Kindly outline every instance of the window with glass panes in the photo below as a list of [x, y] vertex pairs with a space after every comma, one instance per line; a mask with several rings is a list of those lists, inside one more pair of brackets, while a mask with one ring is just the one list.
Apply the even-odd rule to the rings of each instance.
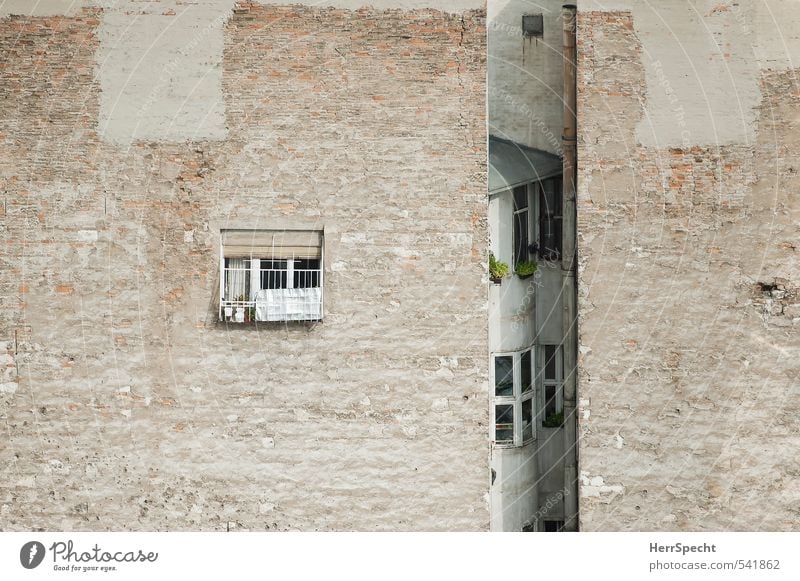
[[494, 391], [493, 395], [494, 409], [494, 443], [503, 446], [520, 446], [533, 440], [535, 434], [534, 421], [534, 385], [533, 376], [534, 354], [533, 347], [519, 352], [494, 355], [493, 377]]
[[559, 427], [563, 421], [563, 357], [561, 345], [541, 345], [539, 359], [541, 366], [538, 376], [541, 383], [542, 400], [539, 407], [542, 411], [541, 418], [543, 427]]
[[529, 211], [528, 188], [527, 184], [513, 188], [513, 202], [514, 206], [513, 223], [514, 251], [514, 264], [516, 268], [520, 263], [529, 259]]
[[539, 190], [538, 212], [539, 216], [539, 241], [540, 253], [545, 257], [552, 260], [556, 260], [560, 257], [562, 249], [562, 205], [561, 178], [546, 180]]

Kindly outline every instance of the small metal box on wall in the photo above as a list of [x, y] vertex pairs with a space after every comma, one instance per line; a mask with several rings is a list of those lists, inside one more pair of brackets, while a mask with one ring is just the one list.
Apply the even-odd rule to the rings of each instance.
[[524, 37], [543, 37], [543, 14], [523, 14], [522, 19], [522, 29]]

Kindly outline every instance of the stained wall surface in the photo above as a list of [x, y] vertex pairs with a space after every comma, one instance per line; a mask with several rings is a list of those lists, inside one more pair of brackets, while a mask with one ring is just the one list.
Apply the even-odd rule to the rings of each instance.
[[[499, 137], [555, 154], [561, 155], [563, 63], [561, 55], [563, 41], [562, 0], [489, 0], [488, 5], [488, 78], [489, 132]], [[522, 29], [522, 16], [542, 14], [543, 36], [525, 36]]]
[[[126, 124], [108, 104], [109, 90], [134, 90], [123, 79], [105, 76], [103, 58], [118, 50], [142, 55], [141, 39], [118, 33], [126, 15], [113, 7], [89, 7], [70, 14], [0, 18], [0, 192], [0, 336], [4, 365], [0, 385], [0, 529], [18, 530], [487, 530], [488, 456], [485, 85], [484, 11], [394, 10], [248, 4], [231, 11], [209, 34], [219, 34], [220, 61], [210, 63], [206, 89], [219, 95], [209, 126], [223, 131], [193, 134], [190, 120], [199, 110], [186, 83], [168, 81], [153, 97], [152, 110], [185, 98], [189, 114], [163, 133], [109, 134], [109, 126]], [[325, 231], [325, 317], [322, 323], [243, 328], [217, 323], [220, 228], [315, 227]], [[195, 35], [159, 44], [162, 66], [187, 58]]]
[[578, 90], [579, 163], [578, 194], [580, 369], [580, 513], [582, 530], [796, 530], [800, 521], [796, 480], [800, 442], [800, 365], [798, 360], [800, 312], [798, 246], [800, 211], [797, 198], [800, 95], [796, 72], [798, 16], [785, 2], [586, 2], [579, 3]]

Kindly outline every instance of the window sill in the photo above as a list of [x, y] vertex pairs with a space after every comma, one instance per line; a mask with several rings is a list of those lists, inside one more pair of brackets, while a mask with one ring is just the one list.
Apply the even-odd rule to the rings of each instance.
[[520, 449], [525, 447], [531, 444], [536, 442], [536, 437], [525, 441], [520, 445], [516, 445], [512, 443], [502, 443], [492, 442], [492, 447], [495, 449]]

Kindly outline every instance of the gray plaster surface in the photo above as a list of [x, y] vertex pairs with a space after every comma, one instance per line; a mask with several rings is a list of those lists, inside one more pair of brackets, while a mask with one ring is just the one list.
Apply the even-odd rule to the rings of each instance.
[[0, 0], [0, 17], [5, 17], [11, 15], [38, 16], [68, 15], [70, 16], [79, 13], [84, 6], [89, 5], [88, 0]]
[[97, 57], [98, 75], [102, 89], [99, 131], [103, 138], [113, 143], [128, 144], [137, 140], [158, 140], [175, 141], [224, 138], [226, 134], [224, 104], [222, 96], [222, 75], [223, 27], [233, 6], [233, 0], [206, 0], [188, 5], [177, 0], [155, 4], [126, 0], [104, 10], [99, 31], [100, 47]]
[[800, 33], [790, 20], [780, 15], [800, 6], [798, 1], [759, 0], [750, 2], [707, 0], [662, 0], [658, 2], [643, 0], [621, 0], [611, 1], [585, 0], [578, 3], [580, 11], [631, 11], [633, 18], [634, 30], [642, 45], [641, 55], [646, 81], [646, 109], [636, 129], [637, 140], [643, 145], [655, 147], [752, 142], [758, 106], [761, 100], [759, 70], [791, 68], [794, 55], [800, 54]]
[[[489, 2], [487, 24], [489, 43], [488, 58], [490, 133], [532, 147], [555, 154], [560, 154], [561, 119], [563, 106], [561, 97], [562, 73], [561, 51], [562, 39], [561, 0], [505, 0]], [[523, 37], [521, 27], [522, 15], [527, 13], [542, 13], [544, 17], [544, 36], [536, 39]]]

